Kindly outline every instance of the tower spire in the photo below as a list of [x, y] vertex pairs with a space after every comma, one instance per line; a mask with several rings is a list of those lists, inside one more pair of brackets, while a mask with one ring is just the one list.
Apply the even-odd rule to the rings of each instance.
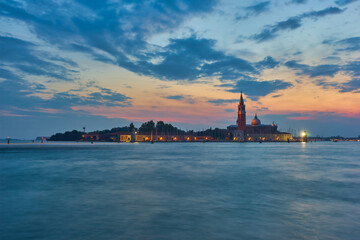
[[238, 106], [238, 117], [237, 121], [238, 129], [241, 130], [246, 130], [246, 114], [244, 100], [242, 95], [242, 91], [241, 90], [240, 96], [240, 100]]
[[241, 91], [239, 104], [242, 105], [244, 104], [243, 96], [242, 95], [242, 91]]

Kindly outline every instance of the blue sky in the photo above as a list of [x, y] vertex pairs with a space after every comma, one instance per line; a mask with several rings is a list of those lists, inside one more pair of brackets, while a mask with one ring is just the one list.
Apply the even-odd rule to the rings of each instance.
[[88, 131], [126, 125], [133, 121], [137, 125], [148, 120], [164, 120], [186, 129], [200, 129], [208, 127], [225, 127], [235, 122], [239, 90], [244, 92], [249, 122], [256, 112], [263, 123], [277, 122], [281, 129], [307, 130], [313, 135], [327, 136], [332, 135], [355, 136], [360, 135], [360, 33], [358, 25], [360, 18], [360, 0], [324, 0], [244, 1], [188, 0], [166, 1], [89, 1], [85, 0], [69, 1], [26, 1], [4, 0], [0, 5], [0, 137], [31, 138], [74, 129], [81, 130], [84, 125]]

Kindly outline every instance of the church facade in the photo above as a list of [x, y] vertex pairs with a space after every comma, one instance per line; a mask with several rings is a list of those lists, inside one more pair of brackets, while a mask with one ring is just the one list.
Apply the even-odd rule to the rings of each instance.
[[255, 114], [254, 118], [248, 126], [246, 123], [246, 109], [243, 97], [241, 91], [240, 100], [238, 106], [238, 111], [236, 125], [231, 125], [227, 127], [228, 131], [232, 133], [234, 140], [241, 141], [288, 141], [292, 140], [292, 136], [290, 133], [278, 131], [278, 127], [274, 122], [270, 125], [262, 124], [260, 120], [257, 116], [257, 114]]

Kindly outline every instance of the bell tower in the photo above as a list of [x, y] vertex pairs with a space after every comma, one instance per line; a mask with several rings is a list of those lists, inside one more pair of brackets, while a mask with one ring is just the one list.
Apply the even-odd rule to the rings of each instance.
[[238, 106], [238, 116], [237, 121], [238, 129], [241, 130], [246, 130], [246, 115], [245, 106], [242, 94], [242, 92], [241, 91], [240, 100]]

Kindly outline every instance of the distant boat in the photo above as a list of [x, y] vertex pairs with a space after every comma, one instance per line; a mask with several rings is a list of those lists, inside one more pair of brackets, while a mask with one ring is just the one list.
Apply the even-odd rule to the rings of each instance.
[[335, 142], [339, 142], [338, 141], [337, 139], [335, 139], [331, 141]]

